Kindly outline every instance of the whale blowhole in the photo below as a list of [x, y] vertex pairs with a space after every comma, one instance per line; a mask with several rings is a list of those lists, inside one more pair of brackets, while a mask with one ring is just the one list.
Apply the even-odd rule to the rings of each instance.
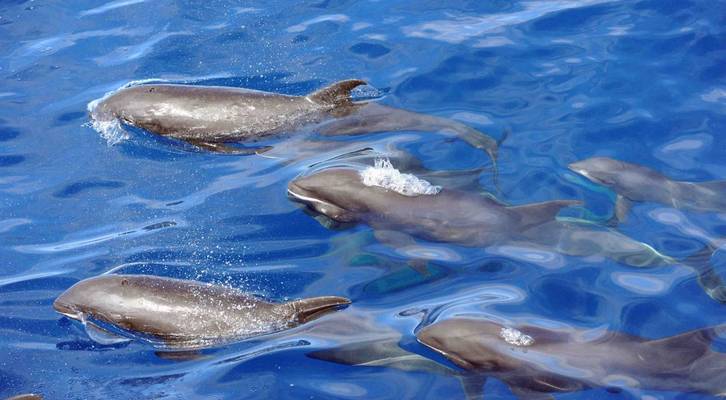
[[524, 347], [530, 346], [534, 344], [534, 340], [531, 336], [527, 335], [516, 329], [512, 328], [502, 328], [500, 332], [500, 337], [502, 337], [507, 343], [515, 346]]
[[405, 174], [394, 168], [389, 159], [379, 158], [375, 158], [373, 166], [369, 166], [360, 172], [361, 182], [367, 186], [375, 186], [384, 188], [406, 196], [435, 195], [441, 191], [441, 187], [432, 184], [411, 174]]

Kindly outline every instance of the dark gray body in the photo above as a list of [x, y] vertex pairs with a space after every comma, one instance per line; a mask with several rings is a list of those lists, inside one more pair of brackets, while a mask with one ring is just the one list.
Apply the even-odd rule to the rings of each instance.
[[679, 261], [659, 253], [650, 246], [630, 238], [614, 230], [588, 223], [560, 221], [555, 219], [561, 208], [580, 203], [572, 200], [561, 200], [513, 207], [504, 205], [491, 197], [444, 188], [440, 193], [434, 195], [406, 196], [380, 187], [363, 185], [358, 170], [348, 168], [329, 168], [293, 180], [288, 186], [288, 193], [296, 200], [335, 221], [348, 223], [363, 222], [371, 226], [379, 240], [397, 248], [413, 244], [415, 238], [478, 247], [506, 244], [521, 244], [527, 246], [538, 246], [572, 256], [587, 256], [600, 255], [631, 266], [648, 267], [678, 264], [686, 265], [697, 271], [699, 282], [710, 297], [720, 302], [726, 302], [726, 286], [708, 262], [714, 249], [708, 248], [684, 261]]
[[364, 185], [357, 170], [345, 168], [331, 168], [292, 181], [288, 186], [288, 194], [332, 219], [341, 222], [365, 222], [379, 231], [389, 231], [402, 232], [432, 241], [453, 242], [468, 246], [485, 246], [504, 242], [517, 238], [525, 239], [521, 233], [532, 227], [553, 220], [561, 208], [579, 203], [575, 201], [563, 200], [516, 207], [507, 207], [486, 196], [453, 190], [444, 190], [437, 195], [405, 196], [384, 188]]
[[591, 388], [643, 389], [701, 393], [718, 396], [726, 396], [726, 354], [715, 352], [710, 349], [714, 334], [714, 329], [704, 329], [662, 339], [650, 340], [614, 332], [558, 331], [529, 326], [513, 327], [535, 339], [533, 345], [519, 346], [508, 343], [501, 336], [503, 326], [486, 320], [455, 318], [433, 324], [419, 331], [416, 336], [421, 343], [440, 353], [465, 370], [497, 378], [508, 384], [514, 393], [523, 399], [548, 398], [547, 393], [576, 391]]
[[272, 303], [231, 288], [199, 282], [143, 275], [103, 275], [79, 282], [59, 296], [53, 304], [56, 311], [71, 318], [83, 321], [94, 320], [113, 325], [125, 331], [141, 334], [166, 347], [177, 348], [197, 348], [268, 333], [296, 326], [349, 303], [348, 299], [340, 297], [321, 297], [305, 299], [284, 303]]
[[611, 188], [618, 196], [616, 208], [616, 215], [619, 220], [624, 219], [630, 206], [630, 202], [653, 202], [673, 207], [704, 212], [726, 212], [726, 181], [695, 182], [677, 181], [646, 167], [605, 157], [594, 157], [570, 164], [569, 168], [594, 182]]
[[295, 133], [303, 130], [316, 131], [324, 135], [353, 135], [369, 133], [408, 130], [439, 131], [453, 134], [475, 147], [484, 150], [495, 160], [497, 151], [497, 142], [490, 137], [463, 124], [450, 120], [396, 109], [373, 103], [353, 103], [350, 99], [350, 90], [366, 82], [359, 80], [344, 80], [305, 96], [292, 96], [240, 88], [163, 84], [149, 84], [124, 88], [100, 100], [91, 110], [92, 119], [99, 121], [120, 120], [126, 124], [145, 129], [150, 132], [183, 140], [202, 148], [219, 152], [238, 153], [242, 150], [222, 144], [226, 142], [249, 142], [280, 133]]

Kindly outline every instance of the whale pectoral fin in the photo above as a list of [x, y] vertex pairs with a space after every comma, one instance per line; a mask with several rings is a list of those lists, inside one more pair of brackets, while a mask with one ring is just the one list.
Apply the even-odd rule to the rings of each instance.
[[533, 391], [528, 389], [514, 386], [510, 386], [510, 389], [517, 398], [521, 400], [556, 400], [551, 394]]
[[118, 335], [100, 327], [92, 322], [84, 321], [84, 326], [86, 333], [91, 340], [102, 345], [113, 345], [128, 342], [132, 339], [122, 336]]
[[350, 105], [351, 90], [358, 86], [367, 84], [365, 81], [357, 79], [350, 79], [337, 82], [331, 85], [314, 92], [306, 97], [317, 104], [333, 106], [337, 106]]
[[619, 194], [618, 194], [616, 198], [614, 214], [614, 218], [620, 223], [622, 223], [626, 221], [628, 213], [632, 207], [632, 201], [629, 199]]
[[484, 386], [485, 386], [487, 377], [485, 375], [475, 374], [470, 374], [466, 373], [458, 376], [465, 394], [466, 400], [482, 400], [485, 398], [484, 393]]
[[397, 231], [389, 230], [375, 230], [374, 235], [377, 240], [384, 244], [394, 248], [399, 248], [416, 244], [415, 239], [409, 235], [405, 233]]
[[193, 350], [187, 351], [157, 351], [153, 354], [162, 359], [173, 361], [188, 361], [197, 360], [201, 359], [206, 358], [201, 352]]
[[[415, 239], [411, 236], [405, 233], [391, 230], [374, 230], [374, 236], [378, 241], [387, 246], [398, 249], [416, 245]], [[427, 260], [418, 258], [410, 258], [407, 263], [413, 270], [424, 276], [430, 276], [431, 274], [428, 268]]]
[[211, 142], [207, 142], [199, 140], [187, 140], [187, 142], [200, 149], [222, 154], [237, 155], [251, 155], [264, 153], [272, 149], [272, 146], [240, 148], [228, 145], [224, 143]]

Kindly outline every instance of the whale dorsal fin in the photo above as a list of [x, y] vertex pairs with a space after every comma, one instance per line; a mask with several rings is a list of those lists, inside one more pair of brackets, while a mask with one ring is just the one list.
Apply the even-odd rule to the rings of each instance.
[[337, 106], [348, 105], [352, 102], [350, 100], [351, 90], [358, 86], [367, 84], [365, 81], [357, 79], [350, 79], [337, 82], [331, 85], [314, 92], [307, 96], [308, 99], [318, 104], [324, 105]]
[[297, 319], [300, 323], [304, 323], [313, 320], [326, 313], [350, 304], [350, 300], [346, 298], [334, 296], [320, 296], [322, 297], [307, 298], [285, 303], [291, 305], [295, 313]]
[[509, 209], [518, 213], [520, 217], [520, 229], [527, 229], [554, 220], [561, 209], [565, 207], [576, 206], [582, 205], [582, 202], [577, 200], [556, 200], [545, 202], [508, 207]]

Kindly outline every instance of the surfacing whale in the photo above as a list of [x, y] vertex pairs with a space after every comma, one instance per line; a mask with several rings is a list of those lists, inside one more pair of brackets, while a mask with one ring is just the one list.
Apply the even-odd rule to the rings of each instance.
[[612, 229], [582, 222], [571, 222], [555, 219], [562, 208], [581, 204], [573, 200], [560, 200], [517, 206], [507, 206], [488, 196], [443, 188], [438, 193], [405, 195], [390, 188], [365, 184], [360, 170], [352, 168], [329, 168], [296, 178], [288, 184], [288, 192], [291, 197], [316, 212], [340, 223], [365, 223], [372, 227], [378, 240], [395, 248], [402, 248], [415, 244], [415, 238], [436, 242], [454, 243], [465, 246], [480, 247], [508, 244], [542, 247], [548, 250], [574, 256], [586, 256], [601, 255], [630, 266], [639, 267], [651, 267], [667, 265], [685, 265], [698, 272], [698, 281], [709, 296], [720, 302], [726, 302], [726, 286], [708, 262], [714, 249], [708, 248], [680, 261], [660, 253], [648, 245], [630, 238]]
[[250, 142], [280, 133], [292, 133], [307, 130], [325, 135], [353, 135], [382, 132], [412, 130], [449, 133], [455, 135], [474, 147], [486, 151], [494, 164], [497, 154], [498, 141], [485, 134], [456, 121], [393, 108], [370, 102], [351, 102], [351, 90], [367, 82], [356, 79], [337, 82], [305, 96], [293, 96], [240, 88], [167, 84], [145, 84], [126, 87], [88, 105], [92, 119], [98, 122], [120, 121], [156, 134], [182, 140], [200, 148], [220, 153], [251, 154], [265, 151], [271, 148], [238, 148], [225, 144], [231, 142]]
[[416, 334], [418, 341], [441, 354], [466, 371], [496, 378], [507, 384], [513, 393], [521, 399], [551, 399], [550, 393], [579, 391], [591, 388], [604, 388], [610, 391], [647, 389], [696, 393], [717, 396], [726, 396], [726, 354], [714, 351], [710, 347], [718, 328], [707, 328], [659, 339], [646, 339], [612, 331], [550, 330], [533, 326], [504, 326], [484, 319], [452, 318], [425, 327]]
[[573, 163], [568, 166], [571, 170], [598, 184], [611, 188], [617, 195], [615, 210], [616, 221], [624, 221], [633, 202], [652, 202], [682, 209], [704, 212], [714, 212], [721, 213], [726, 212], [726, 180], [702, 182], [677, 181], [647, 167], [605, 157], [594, 157]]
[[348, 298], [329, 296], [302, 299], [285, 303], [273, 303], [232, 288], [194, 281], [144, 275], [102, 275], [78, 282], [59, 296], [52, 305], [56, 311], [70, 318], [92, 325], [94, 330], [112, 327], [118, 333], [144, 337], [157, 347], [175, 349], [196, 349], [282, 330], [297, 326], [350, 303]]

